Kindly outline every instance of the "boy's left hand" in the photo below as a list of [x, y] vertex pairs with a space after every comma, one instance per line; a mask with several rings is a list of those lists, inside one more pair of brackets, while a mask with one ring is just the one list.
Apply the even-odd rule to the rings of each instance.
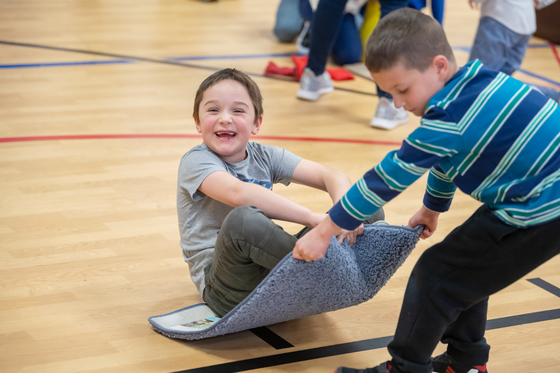
[[340, 245], [343, 241], [346, 237], [346, 239], [350, 245], [353, 245], [356, 241], [357, 236], [363, 233], [364, 227], [362, 223], [359, 227], [352, 231], [344, 230], [344, 228], [338, 236], [337, 235], [337, 240]]
[[334, 224], [328, 215], [317, 227], [315, 227], [297, 241], [293, 251], [293, 257], [297, 259], [304, 260], [308, 262], [317, 260], [321, 258], [325, 255], [328, 246], [332, 237], [341, 233], [341, 228]]
[[312, 229], [306, 234], [297, 241], [295, 246], [293, 250], [293, 257], [296, 259], [304, 260], [308, 262], [317, 260], [323, 257], [330, 242], [331, 236], [324, 236], [320, 235], [317, 229]]

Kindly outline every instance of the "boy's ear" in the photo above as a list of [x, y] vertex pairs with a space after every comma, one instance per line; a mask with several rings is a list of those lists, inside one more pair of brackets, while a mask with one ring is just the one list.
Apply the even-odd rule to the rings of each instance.
[[254, 123], [253, 128], [251, 132], [251, 134], [256, 135], [260, 130], [262, 123], [263, 118], [261, 115], [258, 120]]
[[198, 133], [201, 133], [201, 127], [199, 123], [196, 118], [196, 117], [193, 116], [194, 121], [195, 123], [196, 129]]
[[446, 80], [449, 69], [449, 62], [447, 58], [442, 55], [438, 55], [433, 58], [432, 62], [432, 66], [433, 66], [440, 80]]

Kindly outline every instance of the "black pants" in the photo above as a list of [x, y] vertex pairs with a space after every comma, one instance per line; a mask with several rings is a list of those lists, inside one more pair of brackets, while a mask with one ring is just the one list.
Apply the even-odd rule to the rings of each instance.
[[394, 339], [388, 346], [389, 351], [398, 367], [405, 372], [431, 372], [431, 356], [439, 341], [448, 344], [448, 354], [462, 363], [473, 365], [483, 365], [487, 362], [490, 348], [484, 337], [487, 317], [488, 297], [518, 280], [560, 252], [560, 219], [528, 228], [517, 228], [506, 224], [490, 211], [488, 207], [482, 206], [463, 224], [450, 233], [444, 240], [425, 251], [415, 266], [408, 283]]

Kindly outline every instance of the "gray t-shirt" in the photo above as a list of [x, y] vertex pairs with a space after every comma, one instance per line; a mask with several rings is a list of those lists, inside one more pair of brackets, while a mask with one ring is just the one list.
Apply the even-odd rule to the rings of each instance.
[[224, 219], [233, 208], [209, 197], [197, 190], [207, 176], [216, 171], [224, 171], [243, 181], [258, 184], [272, 190], [272, 185], [278, 183], [289, 184], [292, 175], [301, 158], [281, 148], [249, 142], [246, 147], [248, 156], [245, 160], [234, 164], [223, 161], [211, 150], [204, 143], [193, 148], [184, 155], [179, 165], [177, 195], [177, 205], [179, 225], [181, 236], [180, 243], [185, 261], [189, 264], [190, 274], [201, 296], [205, 287], [204, 270], [211, 262], [215, 244], [219, 230]]

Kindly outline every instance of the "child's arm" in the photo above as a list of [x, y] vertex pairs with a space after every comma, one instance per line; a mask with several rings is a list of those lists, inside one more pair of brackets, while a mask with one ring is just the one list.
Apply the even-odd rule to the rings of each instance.
[[[353, 185], [347, 175], [341, 171], [333, 169], [309, 160], [302, 159], [294, 171], [292, 175], [291, 181], [297, 183], [325, 191], [329, 194], [335, 205], [350, 188]], [[350, 245], [355, 243], [357, 235], [362, 234], [364, 228], [362, 223], [359, 227], [352, 231], [342, 230], [337, 237], [339, 244], [346, 238]]]
[[291, 181], [295, 183], [304, 185], [327, 192], [330, 196], [334, 204], [339, 201], [342, 197], [350, 188], [352, 184], [346, 174], [340, 171], [336, 170], [306, 159], [302, 159], [292, 174]]
[[250, 205], [255, 206], [263, 211], [268, 218], [298, 223], [310, 227], [315, 227], [327, 215], [314, 212], [309, 209], [262, 186], [242, 181], [224, 171], [218, 171], [212, 173], [203, 180], [198, 189], [206, 195], [225, 204], [235, 207]]
[[436, 231], [438, 222], [439, 212], [433, 211], [427, 208], [423, 205], [420, 210], [411, 217], [408, 224], [408, 227], [413, 228], [421, 224], [425, 225], [424, 231], [420, 234], [420, 238], [425, 239], [429, 237]]

